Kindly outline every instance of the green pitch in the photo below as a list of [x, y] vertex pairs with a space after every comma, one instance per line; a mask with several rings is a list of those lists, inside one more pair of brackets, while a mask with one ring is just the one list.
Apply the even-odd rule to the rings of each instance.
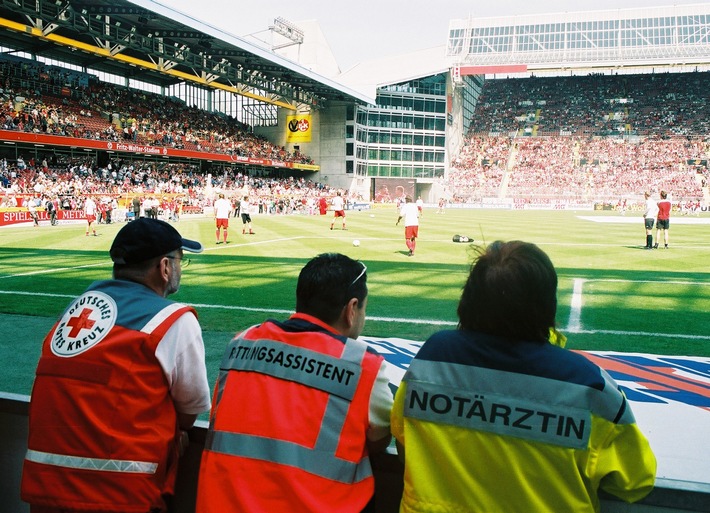
[[[368, 268], [368, 320], [363, 334], [372, 337], [398, 337], [422, 341], [435, 331], [455, 327], [457, 302], [476, 246], [497, 240], [519, 239], [536, 243], [549, 254], [559, 273], [558, 328], [568, 336], [568, 348], [676, 355], [710, 356], [710, 225], [708, 214], [695, 217], [671, 216], [670, 250], [644, 251], [645, 236], [640, 213], [540, 211], [450, 210], [438, 215], [435, 208], [424, 209], [416, 255], [408, 258], [401, 225], [395, 226], [397, 214], [393, 207], [382, 207], [367, 211], [347, 213], [347, 231], [329, 229], [331, 216], [253, 216], [255, 235], [242, 235], [240, 219], [231, 218], [229, 244], [216, 245], [213, 218], [183, 218], [176, 226], [185, 237], [198, 239], [207, 247], [204, 253], [190, 256], [191, 264], [184, 270], [181, 289], [173, 298], [196, 306], [204, 332], [210, 378], [213, 383], [223, 348], [235, 332], [268, 318], [284, 319], [294, 309], [297, 273], [307, 260], [320, 252], [341, 252], [364, 262]], [[98, 237], [84, 236], [84, 224], [62, 226], [20, 227], [0, 229], [0, 354], [4, 363], [0, 378], [0, 391], [29, 394], [42, 339], [71, 297], [78, 295], [93, 281], [110, 277], [111, 263], [107, 251], [120, 225], [98, 225]], [[475, 238], [474, 244], [452, 243], [454, 233]], [[360, 247], [353, 247], [352, 240], [360, 239]]]

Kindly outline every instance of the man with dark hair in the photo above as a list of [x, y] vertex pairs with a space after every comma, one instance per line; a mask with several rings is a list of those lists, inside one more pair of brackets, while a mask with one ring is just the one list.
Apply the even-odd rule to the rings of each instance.
[[672, 207], [671, 203], [667, 198], [667, 192], [663, 189], [660, 193], [661, 201], [657, 202], [658, 211], [656, 223], [657, 232], [656, 235], [656, 243], [654, 244], [654, 248], [658, 248], [661, 240], [661, 236], [663, 236], [664, 248], [668, 250], [670, 215]]
[[110, 249], [114, 279], [95, 282], [70, 304], [45, 339], [37, 368], [30, 405], [28, 449], [24, 464], [21, 489], [22, 499], [30, 504], [32, 513], [69, 513], [84, 511], [154, 513], [167, 511], [166, 501], [173, 492], [179, 455], [197, 415], [210, 409], [210, 392], [206, 374], [202, 333], [193, 307], [167, 300], [168, 295], [178, 291], [183, 267], [187, 262], [182, 251], [202, 252], [200, 242], [185, 239], [170, 225], [162, 221], [144, 218], [127, 224], [118, 232]]
[[39, 226], [38, 220], [39, 222], [39, 216], [37, 210], [39, 199], [34, 197], [25, 200], [28, 211], [31, 219], [32, 219], [34, 228]]
[[249, 196], [245, 195], [242, 199], [240, 203], [240, 210], [243, 226], [242, 234], [247, 234], [247, 228], [249, 234], [254, 234], [252, 227], [251, 209], [251, 205], [249, 201]]
[[389, 421], [392, 399], [383, 357], [357, 339], [364, 327], [367, 301], [366, 265], [335, 253], [316, 256], [300, 271], [296, 291], [296, 313], [284, 322], [270, 320], [248, 329], [234, 338], [225, 351], [215, 392], [209, 430], [201, 462], [196, 513], [271, 512], [307, 513], [325, 511], [360, 513], [374, 495], [374, 480], [368, 455], [385, 449], [391, 439]]
[[399, 216], [396, 222], [397, 226], [401, 220], [404, 219], [405, 231], [405, 241], [409, 252], [407, 256], [413, 256], [416, 248], [416, 240], [418, 236], [419, 218], [420, 212], [416, 204], [412, 202], [412, 198], [410, 196], [406, 196], [399, 212]]
[[330, 229], [333, 230], [334, 224], [337, 219], [340, 218], [342, 219], [342, 229], [346, 231], [346, 224], [345, 203], [341, 191], [337, 191], [337, 195], [332, 198], [331, 203], [333, 211], [333, 217], [331, 222]]
[[139, 196], [137, 195], [135, 196], [134, 196], [131, 202], [131, 206], [134, 216], [133, 215], [133, 220], [138, 220], [140, 217], [141, 204], [141, 200]]
[[630, 406], [617, 383], [603, 370], [582, 355], [563, 349], [564, 336], [555, 331], [557, 274], [548, 256], [534, 244], [515, 241], [494, 243], [482, 251], [472, 267], [458, 307], [459, 329], [437, 332], [426, 341], [410, 365], [397, 392], [392, 412], [392, 430], [405, 465], [404, 490], [400, 513], [431, 511], [448, 512], [471, 511], [502, 512], [599, 512], [598, 488], [630, 502], [641, 499], [653, 489], [657, 464], [648, 442], [637, 426]]
[[49, 195], [45, 197], [45, 198], [43, 203], [44, 207], [50, 218], [50, 225], [53, 226], [57, 225], [57, 220], [56, 205], [55, 200]]
[[656, 216], [658, 212], [658, 205], [651, 197], [650, 192], [644, 192], [645, 206], [643, 217], [646, 234], [646, 242], [645, 249], [653, 249], [653, 230]]
[[[220, 192], [216, 201], [215, 201], [213, 206], [214, 210], [216, 230], [215, 234], [216, 238], [216, 244], [227, 243], [229, 220], [229, 215], [231, 211], [231, 203], [225, 197], [224, 193]], [[220, 239], [220, 232], [222, 235], [222, 239]]]
[[89, 232], [92, 231], [94, 236], [98, 236], [97, 235], [94, 223], [97, 222], [97, 204], [91, 196], [87, 196], [84, 201], [83, 210], [87, 221], [87, 225], [85, 235], [89, 237]]

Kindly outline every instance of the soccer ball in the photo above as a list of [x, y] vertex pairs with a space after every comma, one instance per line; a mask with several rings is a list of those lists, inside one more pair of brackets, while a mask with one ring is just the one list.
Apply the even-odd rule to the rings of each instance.
[[360, 245], [360, 241], [358, 239], [354, 239], [352, 243], [354, 247], [359, 247]]

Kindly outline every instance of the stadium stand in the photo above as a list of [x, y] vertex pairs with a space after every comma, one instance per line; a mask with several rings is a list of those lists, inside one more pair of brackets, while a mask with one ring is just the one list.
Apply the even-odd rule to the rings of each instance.
[[[486, 81], [461, 152], [452, 159], [449, 175], [442, 181], [454, 203], [474, 203], [486, 198], [509, 198], [518, 203], [551, 201], [608, 202], [623, 198], [635, 203], [641, 200], [643, 190], [671, 189], [675, 203], [697, 203], [707, 200], [707, 165], [710, 155], [707, 133], [710, 126], [709, 103], [704, 93], [710, 86], [710, 73], [691, 73], [644, 75], [592, 75], [584, 77], [551, 77]], [[291, 153], [251, 133], [248, 126], [226, 116], [202, 111], [176, 99], [99, 82], [87, 75], [16, 58], [0, 58], [0, 83], [4, 84], [0, 109], [0, 128], [4, 129], [112, 141], [126, 140], [154, 146], [312, 164], [313, 160], [297, 151]], [[202, 179], [196, 166], [167, 164], [156, 174], [168, 177], [167, 183], [143, 183], [145, 193], [173, 192], [177, 181], [186, 189], [185, 173], [199, 183]], [[112, 183], [92, 184], [98, 193], [117, 195], [134, 192], [135, 176], [130, 184], [125, 181], [126, 172], [117, 164], [120, 177], [109, 173]], [[77, 167], [74, 163], [52, 168], [53, 179], [70, 180]], [[14, 193], [27, 193], [31, 176], [24, 174], [14, 188]], [[87, 162], [92, 174], [101, 177], [107, 171]], [[140, 172], [145, 180], [153, 173]], [[204, 198], [198, 191], [190, 197]]]
[[99, 82], [89, 75], [81, 79], [68, 77], [63, 68], [36, 63], [23, 59], [0, 59], [0, 82], [3, 86], [0, 119], [2, 129], [112, 141], [129, 140], [136, 143], [275, 160], [285, 162], [313, 163], [312, 159], [298, 151], [290, 152], [251, 132], [251, 127], [227, 116], [190, 107], [180, 100]]
[[484, 197], [508, 197], [518, 201], [569, 200], [603, 201], [624, 198], [640, 201], [643, 190], [672, 190], [675, 200], [697, 202], [706, 199], [707, 165], [710, 149], [708, 137], [708, 101], [704, 93], [710, 86], [710, 72], [676, 74], [533, 78], [486, 81], [462, 151], [452, 162], [447, 185], [455, 202], [475, 202]]
[[[494, 80], [485, 82], [464, 146], [450, 161], [450, 171], [442, 183], [456, 203], [474, 203], [486, 198], [508, 198], [517, 202], [562, 200], [595, 201], [640, 200], [643, 190], [672, 189], [675, 202], [691, 205], [707, 204], [707, 163], [710, 159], [708, 103], [710, 76], [706, 73], [682, 74], [612, 75]], [[200, 110], [175, 99], [98, 82], [91, 75], [4, 55], [0, 59], [0, 129], [109, 141], [130, 141], [148, 145], [312, 164], [313, 159], [296, 151], [290, 152], [252, 133], [250, 126], [228, 117]], [[9, 193], [0, 199], [5, 206], [22, 197], [41, 195], [62, 199], [62, 208], [80, 209], [82, 196], [180, 196], [185, 210], [198, 212], [212, 203], [208, 188], [226, 190], [233, 196], [248, 188], [260, 212], [274, 214], [315, 213], [314, 198], [335, 192], [327, 185], [302, 178], [270, 176], [268, 170], [251, 171], [215, 166], [208, 175], [195, 163], [116, 158], [101, 166], [94, 159], [27, 159], [2, 163], [0, 180]], [[10, 450], [22, 449], [25, 439], [26, 398], [6, 394], [0, 398], [0, 427]], [[396, 511], [401, 487], [401, 465], [392, 457], [375, 462], [379, 494], [375, 511]], [[204, 431], [204, 426], [191, 433], [193, 443], [183, 465], [177, 511], [189, 512]], [[692, 492], [680, 497], [667, 488], [646, 510], [685, 502], [689, 511], [707, 511], [707, 492], [691, 506]], [[6, 489], [14, 489], [24, 453], [19, 450], [8, 458], [13, 469]], [[606, 501], [604, 511], [627, 511], [626, 507]]]

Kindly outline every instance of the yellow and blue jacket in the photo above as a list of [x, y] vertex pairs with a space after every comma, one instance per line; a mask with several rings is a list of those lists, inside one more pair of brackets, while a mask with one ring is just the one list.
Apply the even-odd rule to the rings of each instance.
[[392, 413], [392, 433], [405, 451], [404, 491], [400, 511], [404, 513], [445, 512], [490, 513], [599, 512], [598, 489], [603, 490], [629, 502], [641, 499], [651, 491], [655, 482], [656, 461], [647, 440], [638, 428], [625, 396], [610, 376], [583, 356], [551, 343], [517, 342], [473, 332], [451, 330], [437, 333], [426, 342], [413, 360], [397, 392]]

